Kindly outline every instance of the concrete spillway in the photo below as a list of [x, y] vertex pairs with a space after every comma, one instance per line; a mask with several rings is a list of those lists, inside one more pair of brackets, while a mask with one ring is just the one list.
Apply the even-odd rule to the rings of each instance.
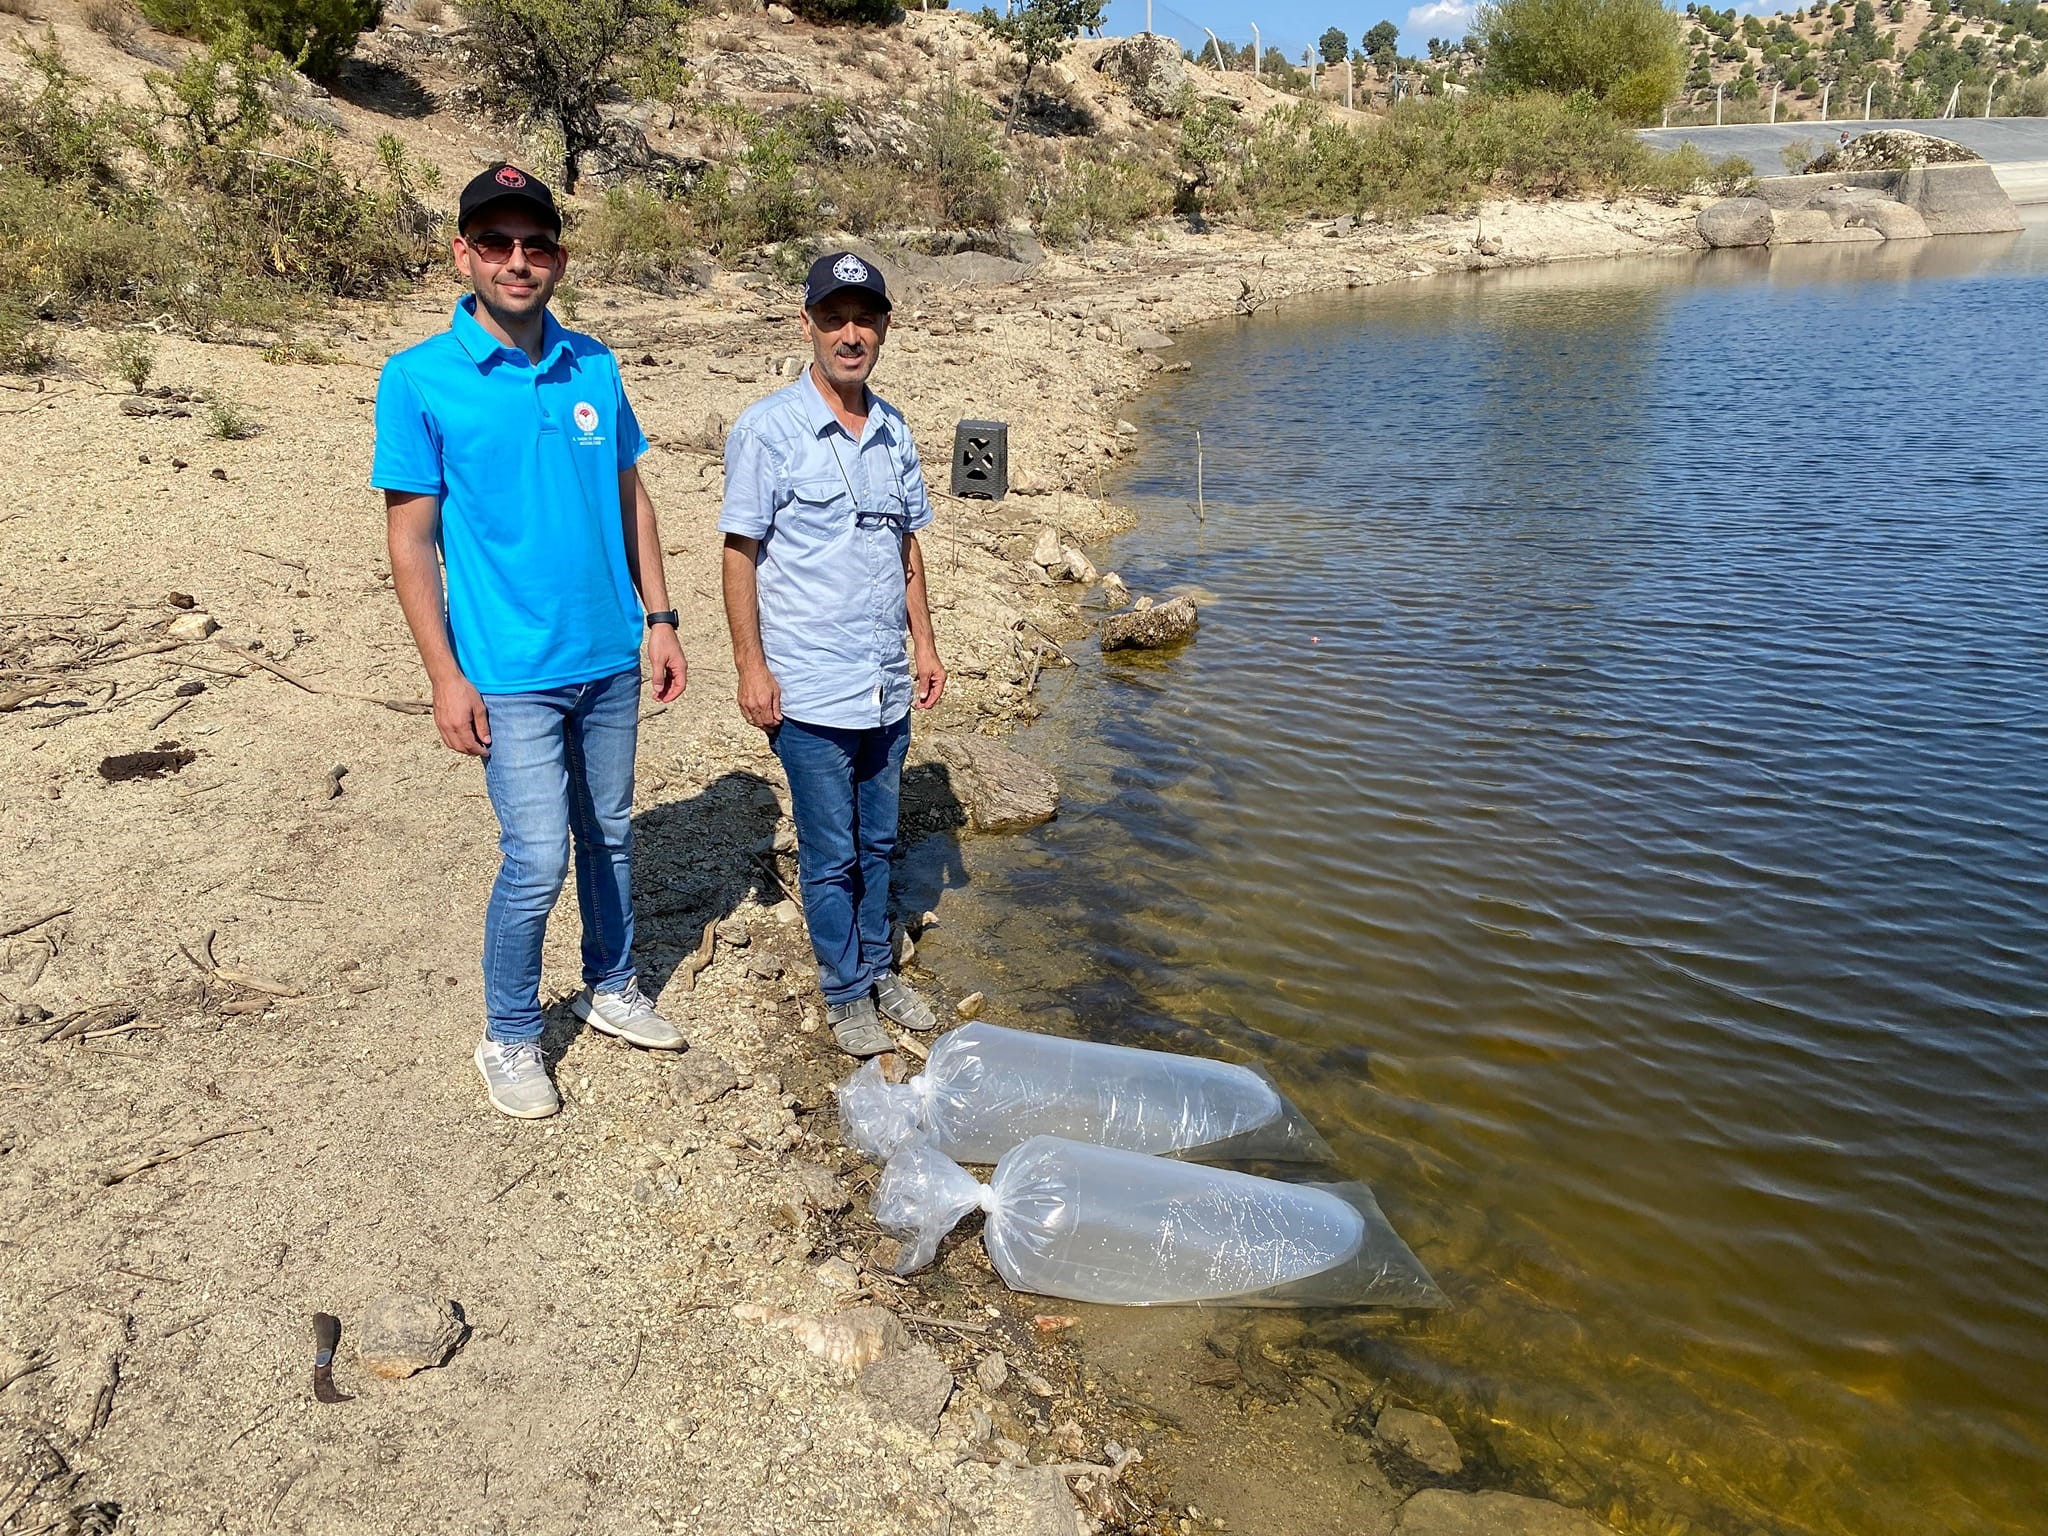
[[2016, 205], [2048, 204], [2048, 118], [1959, 118], [1943, 120], [1905, 120], [1750, 124], [1639, 130], [1642, 138], [1657, 148], [1668, 149], [1688, 140], [1716, 158], [1737, 154], [1752, 162], [1758, 175], [1773, 176], [1785, 169], [1782, 153], [1787, 144], [1810, 144], [1814, 153], [1833, 146], [1845, 130], [1852, 135], [1875, 129], [1902, 129], [1948, 139], [1974, 150], [1989, 162], [2000, 184]]

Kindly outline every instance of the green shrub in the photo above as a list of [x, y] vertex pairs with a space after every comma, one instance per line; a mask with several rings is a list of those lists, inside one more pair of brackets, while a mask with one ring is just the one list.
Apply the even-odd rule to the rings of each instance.
[[1493, 0], [1479, 9], [1476, 26], [1486, 49], [1485, 83], [1497, 89], [1570, 95], [1584, 90], [1629, 122], [1654, 121], [1662, 104], [1676, 93], [1684, 68], [1679, 18], [1658, 0]]
[[222, 440], [237, 440], [254, 435], [261, 427], [256, 417], [231, 394], [217, 387], [208, 391], [205, 397], [205, 419], [208, 436]]
[[1122, 236], [1145, 220], [1166, 213], [1173, 202], [1173, 186], [1152, 168], [1128, 156], [1096, 152], [1073, 155], [1051, 176], [1032, 201], [1043, 238], [1059, 246]]
[[0, 372], [30, 375], [44, 371], [55, 363], [57, 354], [47, 328], [33, 314], [6, 304], [0, 304]]
[[790, 9], [801, 18], [819, 25], [880, 25], [889, 22], [900, 7], [896, 0], [789, 0]]
[[81, 7], [81, 15], [90, 29], [107, 38], [118, 47], [125, 47], [132, 39], [137, 27], [137, 14], [129, 0], [86, 0]]
[[107, 363], [118, 378], [127, 383], [134, 392], [140, 393], [146, 386], [155, 366], [156, 350], [153, 340], [143, 333], [124, 332], [112, 338], [105, 348]]
[[275, 51], [292, 66], [317, 79], [330, 79], [353, 50], [360, 33], [376, 26], [382, 17], [382, 0], [139, 0], [143, 14], [158, 28], [212, 43], [247, 40]]
[[701, 250], [686, 206], [648, 187], [609, 188], [600, 202], [577, 221], [571, 235], [575, 255], [598, 272], [656, 292], [668, 292]]
[[962, 229], [990, 228], [1003, 222], [1009, 207], [1008, 169], [997, 140], [994, 116], [980, 97], [965, 89], [948, 86], [912, 116], [914, 130], [909, 147], [911, 168], [917, 173], [930, 217], [944, 225]]

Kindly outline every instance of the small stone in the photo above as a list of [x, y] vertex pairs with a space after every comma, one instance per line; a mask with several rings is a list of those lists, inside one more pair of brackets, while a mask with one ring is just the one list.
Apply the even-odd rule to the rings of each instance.
[[806, 1008], [797, 1026], [799, 1032], [806, 1035], [815, 1034], [821, 1027], [822, 1021], [817, 1011], [813, 1008]]
[[887, 1354], [861, 1370], [856, 1381], [863, 1396], [889, 1416], [932, 1438], [938, 1434], [940, 1416], [955, 1391], [955, 1380], [935, 1351], [925, 1345], [916, 1345], [906, 1350]]
[[908, 1348], [910, 1340], [904, 1324], [886, 1308], [872, 1306], [852, 1309], [821, 1318], [815, 1317], [799, 1319], [789, 1330], [807, 1350], [831, 1363], [859, 1373], [885, 1356]]
[[1116, 572], [1110, 572], [1103, 576], [1102, 581], [1103, 596], [1108, 605], [1113, 609], [1122, 607], [1129, 599], [1128, 586]]
[[719, 942], [734, 948], [744, 948], [750, 941], [750, 933], [744, 920], [734, 915], [719, 920], [715, 926], [715, 935]]
[[678, 1102], [695, 1105], [709, 1105], [739, 1087], [737, 1074], [731, 1063], [715, 1052], [700, 1049], [688, 1051], [677, 1065], [671, 1077], [671, 1093]]
[[755, 980], [772, 981], [780, 979], [785, 971], [781, 961], [765, 953], [758, 953], [750, 958], [746, 967], [746, 974]]
[[994, 1423], [992, 1417], [985, 1411], [979, 1408], [970, 1408], [969, 1413], [969, 1427], [966, 1437], [968, 1443], [975, 1446], [986, 1445], [994, 1436]]
[[801, 919], [801, 909], [795, 901], [785, 898], [768, 909], [768, 915], [781, 925], [792, 925]]
[[792, 24], [796, 19], [793, 11], [788, 7], [772, 2], [765, 6], [765, 13], [770, 20], [782, 25]]
[[1435, 1416], [1400, 1407], [1388, 1407], [1382, 1411], [1375, 1425], [1375, 1434], [1383, 1442], [1413, 1459], [1431, 1472], [1441, 1476], [1453, 1476], [1464, 1468], [1462, 1455], [1451, 1431]]
[[1021, 1371], [1019, 1377], [1026, 1389], [1037, 1396], [1049, 1399], [1056, 1395], [1054, 1387], [1043, 1377], [1030, 1371]]
[[688, 1416], [677, 1416], [663, 1420], [663, 1430], [672, 1439], [680, 1441], [688, 1440], [696, 1433], [698, 1426], [696, 1421]]
[[1068, 579], [1086, 586], [1091, 586], [1100, 578], [1097, 569], [1083, 552], [1071, 546], [1064, 546], [1061, 552], [1064, 564], [1062, 574]]
[[995, 1351], [986, 1356], [976, 1364], [974, 1372], [977, 1383], [988, 1393], [993, 1394], [1001, 1389], [1009, 1377], [1010, 1368], [1002, 1351]]
[[654, 1209], [669, 1204], [671, 1197], [660, 1182], [650, 1175], [643, 1173], [633, 1181], [630, 1191], [630, 1198], [643, 1208]]
[[378, 1297], [368, 1305], [356, 1329], [357, 1354], [364, 1368], [384, 1379], [402, 1379], [444, 1363], [463, 1340], [467, 1330], [450, 1303], [415, 1295], [392, 1293]]
[[940, 917], [935, 911], [925, 910], [920, 914], [919, 923], [919, 935], [926, 929], [938, 926], [940, 922]]
[[956, 1016], [964, 1020], [971, 1020], [980, 1016], [985, 1003], [985, 993], [976, 991], [960, 999], [955, 1006]]
[[210, 477], [216, 480], [225, 482], [228, 478], [228, 475], [224, 468], [216, 467], [209, 471]]
[[841, 1257], [829, 1257], [813, 1267], [812, 1274], [818, 1284], [830, 1290], [850, 1291], [861, 1288], [860, 1273], [856, 1266]]
[[201, 641], [215, 633], [220, 627], [210, 614], [200, 611], [194, 611], [182, 615], [168, 625], [165, 632], [169, 639], [187, 642]]
[[1049, 526], [1041, 527], [1030, 556], [1032, 563], [1048, 571], [1064, 563], [1062, 546], [1057, 532]]
[[174, 591], [167, 594], [166, 601], [169, 606], [183, 610], [190, 610], [196, 607], [196, 600], [191, 594]]
[[891, 938], [891, 951], [894, 964], [900, 968], [908, 965], [914, 960], [917, 950], [916, 943], [904, 925], [899, 922], [893, 926]]
[[1113, 614], [1104, 622], [1100, 637], [1100, 647], [1104, 653], [1125, 649], [1153, 649], [1176, 643], [1194, 635], [1198, 624], [1197, 608], [1191, 597], [1183, 596], [1155, 607], [1145, 606], [1143, 602], [1133, 612]]
[[786, 853], [794, 851], [798, 845], [794, 828], [783, 826], [777, 829], [770, 842], [771, 852]]
[[814, 1164], [805, 1163], [798, 1166], [794, 1176], [798, 1196], [808, 1208], [824, 1213], [836, 1213], [849, 1208], [851, 1197], [843, 1182], [827, 1169]]
[[189, 680], [180, 684], [173, 690], [176, 697], [194, 697], [204, 693], [207, 689], [205, 682], [198, 680]]

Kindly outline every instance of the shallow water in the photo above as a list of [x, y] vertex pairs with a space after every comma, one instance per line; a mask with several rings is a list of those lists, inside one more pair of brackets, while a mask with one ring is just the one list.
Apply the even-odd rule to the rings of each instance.
[[[1647, 1529], [1855, 1533], [2040, 1532], [2048, 1465], [2048, 479], [2038, 412], [2048, 400], [2048, 231], [1872, 250], [1744, 253], [1484, 274], [1300, 305], [1182, 339], [1193, 366], [1131, 410], [1145, 444], [1122, 490], [1144, 523], [1098, 556], [1144, 592], [1190, 583], [1211, 593], [1198, 641], [1174, 658], [1055, 675], [1048, 718], [1024, 743], [1062, 766], [1066, 809], [1038, 833], [974, 847], [972, 878], [945, 909], [975, 940], [951, 948], [1031, 1023], [1262, 1061], [1333, 1140], [1346, 1173], [1365, 1177], [1458, 1304], [1435, 1320], [1354, 1342], [1362, 1363], [1440, 1409], [1483, 1454], [1552, 1492]], [[1203, 432], [1206, 521], [1192, 510], [1194, 428]]]

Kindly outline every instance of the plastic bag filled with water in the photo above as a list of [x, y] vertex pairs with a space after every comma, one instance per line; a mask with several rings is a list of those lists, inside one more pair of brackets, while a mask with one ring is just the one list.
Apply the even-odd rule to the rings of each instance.
[[1446, 1299], [1363, 1185], [1296, 1185], [1233, 1171], [1048, 1136], [1035, 1136], [1003, 1154], [985, 1186], [926, 1138], [911, 1139], [888, 1158], [874, 1204], [876, 1221], [905, 1240], [897, 1273], [909, 1273], [930, 1263], [943, 1236], [975, 1209], [985, 1213], [984, 1244], [995, 1269], [1012, 1289], [1077, 1301], [1119, 1305], [1377, 1306], [1423, 1308], [1444, 1306]]
[[942, 1152], [958, 1161], [988, 1165], [1033, 1135], [1062, 1136], [1127, 1150], [1201, 1160], [1323, 1161], [1330, 1157], [1329, 1146], [1268, 1078], [1249, 1067], [1197, 1057], [1070, 1039], [976, 1022], [954, 1029], [937, 1041], [923, 1070], [902, 1086], [886, 1082], [878, 1062], [863, 1064], [837, 1092], [848, 1142], [879, 1163], [911, 1138], [928, 1134]]

